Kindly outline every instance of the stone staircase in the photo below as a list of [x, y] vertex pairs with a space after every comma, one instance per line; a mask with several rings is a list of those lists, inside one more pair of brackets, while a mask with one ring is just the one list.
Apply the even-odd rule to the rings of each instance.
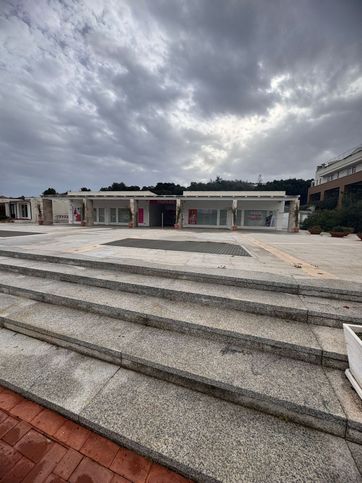
[[304, 281], [275, 275], [212, 270], [207, 272], [93, 259], [89, 257], [56, 256], [0, 250], [0, 383], [184, 474], [199, 481], [326, 481], [362, 481], [357, 467], [362, 455], [362, 404], [344, 375], [347, 359], [341, 324], [348, 321], [362, 325], [362, 286], [334, 281]]

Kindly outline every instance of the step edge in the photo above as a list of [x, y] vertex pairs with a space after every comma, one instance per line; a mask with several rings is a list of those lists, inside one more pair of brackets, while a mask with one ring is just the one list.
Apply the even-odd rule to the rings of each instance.
[[198, 471], [166, 456], [148, 447], [112, 431], [94, 422], [89, 418], [82, 415], [89, 403], [84, 406], [78, 413], [71, 411], [43, 396], [38, 396], [36, 392], [32, 391], [31, 388], [25, 389], [21, 386], [9, 382], [0, 376], [0, 385], [23, 396], [28, 399], [46, 408], [57, 412], [70, 420], [98, 433], [99, 434], [131, 450], [135, 451], [143, 456], [148, 458], [159, 464], [164, 465], [180, 473], [189, 478], [197, 479], [210, 483], [220, 483], [219, 480]]
[[[4, 326], [9, 330], [13, 330], [30, 337], [39, 338], [52, 345], [59, 345], [69, 350], [77, 351], [89, 357], [95, 357], [101, 360], [114, 363], [126, 369], [133, 370], [154, 377], [154, 370], [158, 371], [161, 379], [169, 382], [169, 378], [162, 377], [163, 374], [187, 380], [190, 384], [186, 386], [192, 388], [192, 383], [205, 385], [204, 393], [209, 394], [208, 388], [213, 388], [217, 391], [227, 391], [231, 396], [235, 394], [243, 401], [252, 401], [247, 406], [277, 417], [285, 417], [283, 410], [288, 412], [288, 418], [300, 425], [307, 418], [315, 418], [320, 425], [307, 425], [321, 430], [324, 421], [335, 423], [345, 431], [349, 420], [344, 417], [308, 407], [282, 399], [278, 399], [263, 393], [240, 387], [219, 380], [213, 379], [174, 367], [161, 364], [140, 357], [114, 350], [106, 349], [102, 346], [59, 334], [53, 331], [42, 331], [30, 325], [19, 325], [6, 321]], [[151, 371], [139, 371], [134, 364], [144, 366]], [[92, 356], [87, 352], [81, 352], [83, 347], [93, 350]], [[244, 404], [231, 399], [220, 398], [243, 406]], [[340, 430], [330, 433], [339, 436], [343, 436]], [[113, 359], [104, 358], [104, 354], [111, 355]], [[265, 410], [265, 406], [272, 406], [269, 411]], [[67, 341], [72, 347], [67, 346]], [[16, 329], [25, 329], [25, 331], [18, 330]]]
[[300, 321], [306, 321], [308, 314], [308, 309], [303, 307], [296, 307], [280, 306], [280, 304], [275, 304], [263, 302], [257, 302], [240, 298], [222, 297], [214, 295], [160, 287], [155, 288], [150, 285], [139, 284], [131, 282], [114, 281], [101, 278], [78, 275], [79, 274], [67, 274], [29, 267], [5, 266], [0, 264], [0, 269], [13, 273], [20, 273], [24, 275], [33, 276], [40, 278], [44, 277], [53, 280], [69, 283], [74, 283], [90, 287], [96, 287], [115, 291], [122, 290], [128, 293], [132, 293], [154, 297], [160, 297], [172, 300], [176, 300], [187, 301], [193, 303], [202, 303], [205, 305], [220, 306], [221, 303], [227, 307], [225, 308], [237, 310], [243, 309], [250, 312], [252, 308], [259, 308], [262, 312], [257, 312], [253, 311], [250, 313], [257, 313], [268, 314], [267, 308], [273, 310], [277, 316], [287, 316], [293, 320]]
[[[161, 267], [144, 266], [132, 264], [117, 263], [109, 261], [90, 260], [89, 258], [83, 258], [81, 259], [68, 256], [62, 256], [50, 255], [27, 252], [16, 252], [9, 250], [0, 249], [0, 256], [10, 257], [31, 260], [48, 261], [51, 263], [62, 263], [70, 265], [79, 265], [91, 268], [95, 265], [112, 271], [122, 269], [129, 272], [144, 274], [155, 272], [162, 276], [176, 278], [193, 280], [197, 278], [210, 279], [210, 283], [225, 284], [229, 284], [233, 285], [236, 281], [247, 284], [272, 286], [273, 288], [279, 287], [282, 291], [286, 288], [293, 291], [287, 293], [301, 294], [305, 290], [313, 292], [319, 292], [318, 296], [324, 296], [320, 294], [328, 294], [333, 293], [342, 300], [347, 300], [345, 296], [357, 297], [361, 298], [362, 294], [362, 283], [360, 290], [345, 288], [338, 288], [328, 285], [328, 282], [323, 286], [306, 285], [306, 282], [299, 283], [294, 278], [284, 277], [288, 279], [284, 282], [276, 281], [265, 279], [251, 279], [244, 277], [238, 277], [230, 275], [224, 275], [210, 274], [203, 272], [193, 272], [180, 270], [177, 266], [172, 269]], [[349, 281], [341, 280], [341, 284], [346, 283], [350, 283]], [[271, 277], [275, 274], [267, 272]], [[260, 275], [260, 273], [255, 271], [255, 274]], [[355, 301], [354, 297], [350, 301]], [[283, 275], [278, 276], [283, 277]]]

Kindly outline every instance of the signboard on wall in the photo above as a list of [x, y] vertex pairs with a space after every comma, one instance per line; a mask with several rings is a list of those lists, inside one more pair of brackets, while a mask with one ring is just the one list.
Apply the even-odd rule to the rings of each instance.
[[188, 224], [195, 225], [197, 224], [197, 209], [189, 209], [188, 212]]

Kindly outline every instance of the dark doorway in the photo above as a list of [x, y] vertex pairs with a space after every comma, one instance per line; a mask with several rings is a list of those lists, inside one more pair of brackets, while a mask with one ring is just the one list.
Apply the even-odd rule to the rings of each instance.
[[175, 225], [176, 219], [176, 200], [150, 200], [149, 209], [149, 223], [151, 227], [171, 227]]
[[9, 204], [10, 216], [13, 219], [17, 218], [16, 217], [16, 205], [15, 203], [11, 203]]

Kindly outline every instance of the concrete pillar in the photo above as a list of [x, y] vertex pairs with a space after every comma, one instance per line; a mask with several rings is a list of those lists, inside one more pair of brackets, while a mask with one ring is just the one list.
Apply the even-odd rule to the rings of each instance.
[[46, 225], [52, 225], [53, 223], [53, 217], [52, 200], [50, 199], [43, 199], [43, 224]]
[[232, 202], [232, 207], [231, 209], [232, 213], [232, 217], [231, 230], [235, 230], [234, 231], [237, 229], [237, 199], [233, 199]]
[[181, 229], [183, 226], [183, 200], [182, 200], [179, 198], [177, 198], [176, 201], [176, 211], [175, 228], [177, 229]]
[[288, 232], [299, 232], [299, 207], [300, 203], [299, 200], [292, 200], [290, 203], [289, 215], [288, 220]]
[[129, 206], [131, 218], [129, 223], [129, 227], [132, 228], [136, 228], [138, 225], [138, 201], [134, 199], [130, 199], [130, 204]]
[[84, 221], [86, 226], [91, 226], [94, 224], [93, 211], [93, 200], [88, 199], [84, 199], [83, 201], [84, 207]]
[[6, 203], [5, 204], [5, 213], [6, 217], [10, 218], [10, 203], [8, 202]]

